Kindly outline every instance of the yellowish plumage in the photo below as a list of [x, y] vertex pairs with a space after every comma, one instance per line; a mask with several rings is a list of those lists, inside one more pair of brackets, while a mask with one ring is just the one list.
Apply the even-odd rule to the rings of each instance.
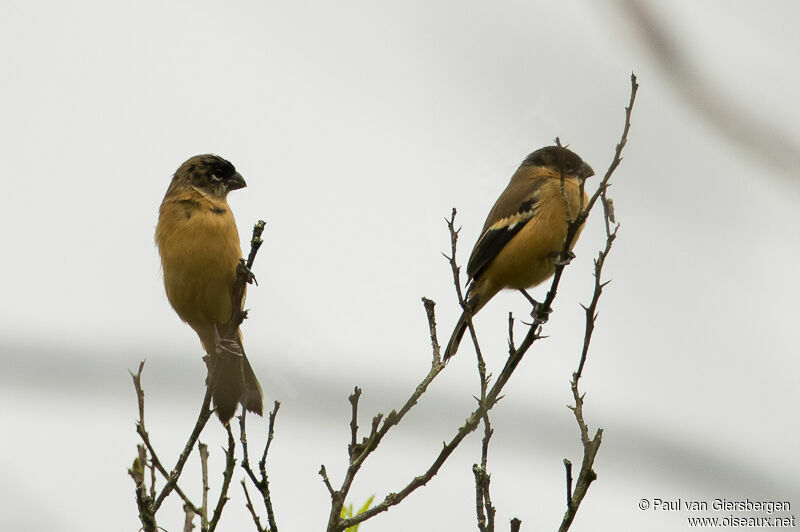
[[242, 255], [236, 225], [226, 200], [206, 197], [190, 187], [167, 196], [162, 204], [155, 238], [161, 253], [161, 259], [167, 296], [176, 313], [196, 331], [200, 337], [206, 352], [213, 352], [214, 344], [213, 323], [221, 329], [228, 324], [231, 314], [231, 295], [236, 276], [236, 268]]
[[[467, 292], [467, 305], [471, 314], [477, 313], [502, 289], [528, 289], [541, 283], [554, 274], [556, 260], [563, 250], [569, 222], [578, 214], [581, 207], [580, 183], [595, 172], [570, 150], [555, 146], [540, 149], [530, 154], [515, 172], [505, 190], [501, 193], [487, 217], [484, 227], [470, 257], [467, 270], [472, 281]], [[445, 360], [454, 355], [467, 327], [467, 313], [465, 310], [456, 325], [444, 353]], [[570, 248], [577, 242], [581, 227], [572, 242]], [[589, 200], [584, 192], [583, 205]]]
[[[564, 180], [564, 193], [562, 196], [560, 174], [543, 169], [536, 172], [527, 170], [520, 175], [515, 174], [514, 193], [521, 182], [528, 185], [518, 190], [534, 188], [541, 199], [536, 205], [536, 214], [524, 224], [523, 228], [503, 247], [471, 287], [469, 293], [476, 303], [475, 312], [481, 308], [502, 288], [523, 289], [534, 287], [553, 275], [555, 268], [554, 261], [562, 251], [569, 221], [577, 214], [580, 203], [580, 191], [578, 178], [570, 177]], [[505, 223], [506, 217], [492, 223], [489, 227]], [[576, 244], [581, 228], [572, 243], [571, 249]], [[541, 180], [537, 187], [532, 186], [534, 180]], [[589, 200], [584, 192], [584, 204]]]
[[[201, 155], [190, 158], [175, 173], [160, 208], [155, 238], [160, 254], [167, 297], [178, 316], [195, 330], [207, 354], [216, 356], [217, 335], [226, 333], [231, 317], [233, 289], [241, 256], [239, 236], [234, 218], [226, 199], [228, 192], [246, 186], [243, 178], [229, 162], [215, 155]], [[263, 410], [262, 391], [247, 356], [226, 355], [214, 360], [213, 396], [219, 417], [225, 424], [232, 417], [240, 402], [250, 411], [261, 414]], [[236, 337], [243, 353], [241, 334], [237, 330]]]

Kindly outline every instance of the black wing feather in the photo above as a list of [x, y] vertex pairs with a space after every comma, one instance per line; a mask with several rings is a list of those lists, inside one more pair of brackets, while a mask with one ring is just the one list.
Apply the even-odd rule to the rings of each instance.
[[476, 245], [470, 257], [467, 267], [467, 272], [469, 279], [475, 279], [491, 262], [503, 248], [527, 223], [535, 215], [535, 209], [531, 208], [524, 212], [509, 218], [513, 219], [511, 223], [499, 226], [495, 225], [486, 230]]
[[[467, 272], [469, 279], [474, 279], [481, 274], [509, 241], [535, 216], [540, 199], [539, 190], [545, 183], [544, 179], [526, 183], [525, 195], [520, 204], [511, 212], [496, 212], [500, 208], [501, 200], [511, 189], [514, 184], [514, 177], [512, 181], [498, 200], [489, 215], [483, 233], [474, 248], [467, 265]], [[489, 225], [492, 219], [498, 220]]]

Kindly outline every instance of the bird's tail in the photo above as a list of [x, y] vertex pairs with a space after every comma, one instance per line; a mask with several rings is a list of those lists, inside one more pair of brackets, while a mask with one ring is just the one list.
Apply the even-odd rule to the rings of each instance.
[[[217, 357], [214, 373], [214, 382], [208, 384], [213, 386], [213, 400], [219, 419], [224, 423], [228, 422], [236, 412], [237, 407], [240, 403], [249, 411], [263, 416], [263, 396], [260, 384], [242, 347], [241, 356], [234, 354], [228, 354]], [[238, 341], [241, 347], [241, 334]]]
[[[479, 279], [473, 281], [467, 292], [467, 299], [466, 304], [472, 316], [475, 316], [499, 290], [499, 288], [486, 283], [485, 279]], [[468, 319], [466, 309], [461, 315], [454, 329], [443, 356], [443, 361], [447, 362], [450, 358], [456, 354], [460, 343], [468, 327]]]
[[463, 312], [454, 329], [443, 355], [443, 361], [447, 362], [457, 351], [468, 325], [466, 312]]

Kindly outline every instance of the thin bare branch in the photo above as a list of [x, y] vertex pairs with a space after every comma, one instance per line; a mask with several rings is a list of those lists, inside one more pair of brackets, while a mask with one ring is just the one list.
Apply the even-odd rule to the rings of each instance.
[[[584, 397], [579, 390], [579, 381], [583, 373], [597, 316], [597, 306], [603, 289], [608, 282], [602, 282], [602, 270], [619, 228], [614, 215], [612, 202], [607, 196], [608, 179], [621, 161], [621, 153], [626, 143], [631, 121], [631, 115], [638, 87], [636, 76], [631, 74], [631, 92], [629, 104], [625, 109], [625, 124], [620, 141], [617, 145], [614, 158], [600, 186], [591, 199], [588, 209], [600, 198], [603, 206], [606, 241], [605, 247], [594, 261], [594, 274], [595, 280], [592, 300], [588, 306], [584, 306], [585, 314], [585, 329], [584, 340], [577, 370], [572, 374], [571, 389], [575, 404], [571, 407], [580, 430], [581, 440], [584, 452], [579, 475], [573, 492], [571, 463], [565, 459], [565, 466], [567, 470], [567, 508], [558, 532], [565, 532], [569, 529], [584, 498], [591, 484], [597, 477], [593, 467], [594, 461], [602, 440], [603, 429], [598, 429], [592, 439], [589, 435], [589, 429], [585, 422], [583, 412]], [[612, 231], [611, 224], [615, 224]]]
[[441, 362], [440, 346], [438, 342], [437, 336], [435, 314], [435, 306], [436, 304], [433, 300], [423, 297], [422, 301], [425, 308], [428, 323], [433, 356], [432, 363], [433, 367]]
[[318, 473], [322, 478], [324, 484], [327, 488], [332, 498], [336, 497], [336, 493], [332, 486], [330, 481], [327, 475], [327, 471], [324, 465], [321, 465], [320, 469]]
[[198, 445], [199, 453], [201, 464], [202, 486], [202, 511], [200, 515], [201, 517], [201, 530], [204, 531], [208, 530], [209, 525], [208, 520], [208, 495], [209, 491], [208, 468], [208, 462], [209, 454], [207, 445], [201, 442]]
[[349, 402], [351, 403], [352, 411], [350, 426], [351, 430], [351, 441], [348, 447], [348, 452], [351, 458], [351, 460], [354, 453], [358, 452], [357, 444], [358, 426], [357, 422], [358, 416], [358, 403], [361, 393], [361, 389], [356, 386], [352, 394], [348, 398]]
[[[240, 429], [240, 440], [242, 444], [243, 454], [241, 466], [245, 471], [253, 484], [260, 492], [267, 514], [269, 529], [272, 532], [278, 532], [274, 513], [272, 503], [268, 477], [266, 469], [266, 463], [269, 450], [274, 437], [274, 429], [275, 421], [280, 405], [280, 401], [275, 401], [272, 410], [269, 414], [269, 418], [267, 438], [262, 455], [258, 464], [260, 474], [260, 478], [256, 476], [250, 464], [249, 459], [248, 443], [246, 436], [246, 411], [239, 417]], [[261, 527], [260, 522], [256, 522], [257, 527]], [[250, 510], [255, 515], [255, 509]]]
[[270, 493], [268, 476], [266, 470], [266, 462], [269, 449], [274, 438], [274, 427], [276, 416], [281, 404], [278, 400], [275, 400], [273, 410], [269, 413], [268, 436], [259, 464], [259, 467], [262, 478], [262, 483], [263, 489], [260, 490], [262, 494], [264, 503], [267, 513], [269, 526], [271, 532], [278, 532], [272, 504]]
[[[353, 447], [354, 451], [350, 456], [350, 461], [341, 487], [337, 490], [333, 488], [328, 478], [323, 464], [319, 472], [331, 496], [332, 504], [327, 531], [338, 532], [355, 525], [375, 514], [385, 510], [397, 503], [419, 486], [427, 482], [427, 479], [413, 487], [408, 486], [399, 495], [391, 494], [386, 497], [380, 510], [376, 512], [373, 507], [358, 515], [348, 519], [341, 519], [341, 511], [354, 479], [367, 457], [376, 449], [382, 439], [392, 427], [398, 424], [417, 402], [437, 375], [444, 369], [445, 365], [441, 360], [437, 336], [434, 307], [436, 303], [423, 297], [423, 302], [430, 332], [433, 355], [430, 369], [428, 373], [417, 386], [411, 395], [399, 410], [393, 410], [384, 418], [381, 413], [373, 417], [370, 433]], [[446, 454], [437, 465], [433, 466], [428, 478], [432, 477], [455, 447], [449, 448], [445, 445]]]
[[253, 504], [246, 486], [246, 480], [242, 478], [241, 483], [245, 495], [246, 501], [246, 506], [250, 513], [255, 525], [258, 532], [266, 532], [266, 531], [261, 524], [260, 519], [254, 508]]
[[572, 465], [571, 461], [565, 458], [563, 461], [565, 467], [566, 481], [566, 492], [567, 508], [570, 508], [572, 504], [572, 490], [573, 482], [572, 469]]
[[212, 413], [210, 406], [212, 391], [210, 387], [207, 387], [201, 409], [192, 432], [177, 461], [175, 466], [167, 478], [167, 483], [162, 489], [158, 497], [155, 502], [154, 509], [157, 511], [165, 499], [175, 487], [185, 464], [195, 444]]
[[228, 438], [226, 454], [226, 466], [223, 475], [223, 482], [214, 512], [211, 520], [209, 524], [208, 532], [212, 532], [216, 529], [222, 514], [223, 508], [229, 499], [228, 492], [236, 462], [234, 454], [235, 448], [235, 441], [229, 424], [225, 425]]
[[[149, 500], [156, 501], [154, 471], [158, 470], [165, 479], [169, 480], [169, 474], [163, 466], [150, 440], [149, 435], [145, 428], [144, 421], [144, 398], [145, 396], [142, 385], [142, 372], [146, 361], [141, 361], [136, 373], [130, 372], [137, 396], [139, 416], [136, 429], [147, 451], [142, 457], [146, 457], [148, 452], [150, 457], [151, 482]], [[194, 512], [199, 514], [199, 510], [179, 487], [176, 482], [175, 490], [183, 500], [185, 504], [191, 507]], [[155, 506], [153, 513], [158, 509]]]
[[[609, 211], [605, 196], [609, 180], [621, 159], [620, 155], [627, 139], [627, 132], [630, 126], [630, 112], [638, 85], [632, 75], [632, 93], [630, 105], [626, 110], [626, 124], [622, 138], [617, 147], [613, 161], [597, 190], [586, 205], [581, 200], [581, 207], [569, 224], [561, 256], [556, 263], [556, 269], [551, 286], [540, 312], [533, 312], [534, 319], [520, 345], [514, 349], [512, 317], [509, 317], [510, 331], [510, 354], [501, 372], [491, 388], [487, 390], [489, 382], [467, 304], [460, 286], [460, 269], [455, 260], [458, 235], [459, 230], [455, 228], [456, 209], [453, 210], [447, 224], [451, 239], [451, 256], [445, 255], [450, 263], [457, 295], [464, 312], [476, 350], [482, 391], [478, 406], [470, 415], [449, 442], [445, 442], [442, 449], [429, 468], [421, 475], [414, 477], [401, 491], [387, 494], [380, 503], [355, 516], [344, 519], [340, 518], [345, 499], [356, 475], [364, 461], [377, 447], [390, 428], [398, 423], [424, 392], [429, 384], [441, 370], [436, 352], [438, 347], [433, 333], [434, 356], [431, 370], [400, 411], [392, 411], [381, 424], [381, 413], [374, 417], [370, 434], [359, 443], [354, 443], [355, 421], [351, 421], [350, 463], [340, 489], [334, 490], [323, 465], [319, 471], [331, 496], [332, 503], [327, 532], [338, 532], [358, 524], [398, 504], [408, 495], [431, 479], [462, 440], [477, 427], [480, 420], [484, 420], [485, 431], [481, 463], [485, 466], [488, 453], [488, 444], [492, 431], [488, 416], [489, 410], [500, 400], [503, 388], [527, 351], [535, 341], [541, 337], [539, 333], [555, 297], [563, 270], [571, 257], [570, 249], [578, 231], [602, 194], [605, 212]], [[494, 513], [488, 491], [488, 473], [476, 464], [476, 503], [480, 530], [487, 530]], [[433, 307], [426, 302], [426, 308], [432, 332], [435, 328]], [[519, 521], [512, 522], [512, 529], [519, 529]]]
[[146, 484], [144, 478], [147, 459], [147, 452], [144, 445], [140, 444], [137, 447], [137, 456], [132, 466], [128, 471], [135, 483], [135, 494], [139, 516], [144, 532], [156, 532], [157, 528], [152, 498], [148, 494]]
[[255, 277], [251, 271], [257, 254], [263, 242], [261, 237], [266, 225], [263, 220], [259, 220], [254, 226], [250, 243], [250, 251], [247, 260], [241, 259], [237, 272], [237, 277], [234, 286], [232, 300], [232, 317], [229, 323], [228, 329], [224, 332], [220, 332], [224, 338], [232, 339], [236, 339], [236, 332], [242, 323], [247, 317], [247, 311], [242, 309], [242, 304], [246, 289], [246, 285], [255, 282]]
[[[212, 522], [208, 523], [208, 493], [207, 448], [200, 444], [201, 463], [203, 470], [203, 505], [199, 508], [191, 502], [178, 485], [178, 481], [185, 465], [212, 413], [211, 406], [214, 384], [214, 368], [216, 364], [212, 353], [203, 358], [208, 368], [207, 387], [199, 413], [193, 429], [173, 469], [168, 473], [155, 451], [145, 428], [144, 417], [144, 394], [141, 384], [141, 378], [144, 362], [140, 363], [137, 373], [131, 373], [137, 395], [139, 419], [137, 423], [137, 432], [145, 445], [140, 446], [142, 471], [147, 467], [146, 453], [150, 453], [151, 495], [147, 494], [143, 475], [139, 476], [133, 469], [131, 474], [137, 482], [136, 492], [140, 515], [144, 528], [149, 531], [155, 527], [155, 515], [165, 500], [174, 490], [183, 499], [188, 518], [183, 527], [194, 527], [188, 512], [201, 516], [201, 530], [213, 530], [218, 522], [225, 504], [235, 462], [233, 455], [235, 445], [229, 426], [225, 425], [228, 435], [228, 450], [226, 454], [226, 469], [223, 480], [223, 485]], [[246, 284], [256, 281], [251, 270], [258, 251], [263, 242], [261, 238], [265, 225], [263, 220], [254, 225], [250, 251], [247, 261], [241, 260], [232, 294], [232, 316], [227, 330], [219, 331], [224, 339], [236, 339], [236, 332], [248, 313], [242, 307]], [[164, 476], [166, 482], [156, 498], [155, 493], [155, 473], [156, 469]]]
[[460, 280], [460, 268], [457, 263], [456, 258], [456, 254], [459, 229], [455, 229], [455, 218], [458, 211], [453, 207], [450, 219], [446, 221], [450, 236], [451, 246], [451, 253], [449, 256], [445, 255], [451, 267], [452, 274], [458, 301], [467, 319], [467, 326], [480, 364], [483, 364], [483, 358], [475, 329], [472, 320], [472, 310], [462, 292]]
[[183, 508], [185, 516], [183, 532], [191, 532], [195, 528], [193, 521], [195, 514], [192, 508], [188, 505], [184, 504]]
[[[547, 320], [546, 314], [555, 298], [564, 268], [569, 262], [570, 250], [579, 229], [585, 222], [597, 201], [606, 190], [611, 176], [620, 163], [622, 150], [627, 142], [627, 135], [630, 128], [630, 118], [638, 86], [635, 75], [631, 75], [631, 97], [626, 112], [625, 125], [612, 162], [594, 193], [584, 207], [569, 224], [560, 260], [557, 261], [554, 275], [548, 293], [541, 307], [543, 313], [534, 313], [533, 319], [523, 340], [509, 356], [491, 388], [486, 392], [485, 400], [480, 401], [477, 409], [471, 413], [450, 441], [445, 443], [442, 449], [431, 465], [422, 475], [415, 477], [399, 492], [386, 495], [383, 501], [359, 515], [346, 519], [339, 519], [343, 497], [348, 492], [354, 476], [364, 459], [377, 445], [384, 434], [383, 429], [397, 423], [398, 419], [391, 412], [377, 437], [367, 442], [364, 452], [349, 468], [341, 491], [330, 490], [335, 505], [339, 498], [338, 513], [331, 512], [328, 528], [328, 532], [337, 532], [362, 522], [396, 505], [416, 489], [429, 481], [462, 440], [477, 427], [480, 420], [500, 399], [502, 390], [532, 344], [540, 338], [541, 325]], [[454, 272], [454, 278], [460, 304], [464, 302], [458, 279], [458, 268], [455, 264], [455, 246], [458, 231], [454, 227], [455, 209], [447, 222], [451, 237], [451, 256], [447, 257]], [[595, 439], [598, 447], [602, 430]], [[415, 395], [410, 403], [414, 404], [420, 395]], [[573, 498], [579, 495], [580, 489], [576, 488]], [[583, 472], [578, 482], [587, 477]], [[584, 488], [580, 494], [581, 499], [585, 492]]]
[[598, 428], [593, 439], [588, 437], [588, 429], [583, 418], [583, 399], [578, 390], [577, 381], [573, 380], [571, 385], [575, 405], [572, 409], [581, 431], [581, 438], [584, 450], [584, 454], [579, 475], [573, 492], [570, 498], [560, 527], [558, 532], [566, 532], [570, 528], [578, 509], [586, 494], [590, 485], [598, 477], [593, 469], [593, 464], [601, 443], [603, 430]]

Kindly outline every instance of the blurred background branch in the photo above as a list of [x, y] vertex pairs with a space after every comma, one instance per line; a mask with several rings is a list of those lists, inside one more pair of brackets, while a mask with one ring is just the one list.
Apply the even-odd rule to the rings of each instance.
[[[687, 47], [687, 43], [693, 40], [686, 25], [676, 26], [679, 22], [673, 19], [672, 24], [668, 22], [658, 3], [646, 0], [616, 0], [620, 12], [634, 29], [640, 41], [649, 52], [661, 70], [686, 102], [720, 134], [733, 142], [741, 149], [764, 164], [774, 168], [795, 179], [800, 178], [800, 139], [760, 113], [758, 103], [744, 105], [734, 99], [730, 84], [701, 66], [701, 61], [710, 61], [707, 50]], [[764, 80], [763, 89], [765, 98], [770, 93], [772, 81]]]

